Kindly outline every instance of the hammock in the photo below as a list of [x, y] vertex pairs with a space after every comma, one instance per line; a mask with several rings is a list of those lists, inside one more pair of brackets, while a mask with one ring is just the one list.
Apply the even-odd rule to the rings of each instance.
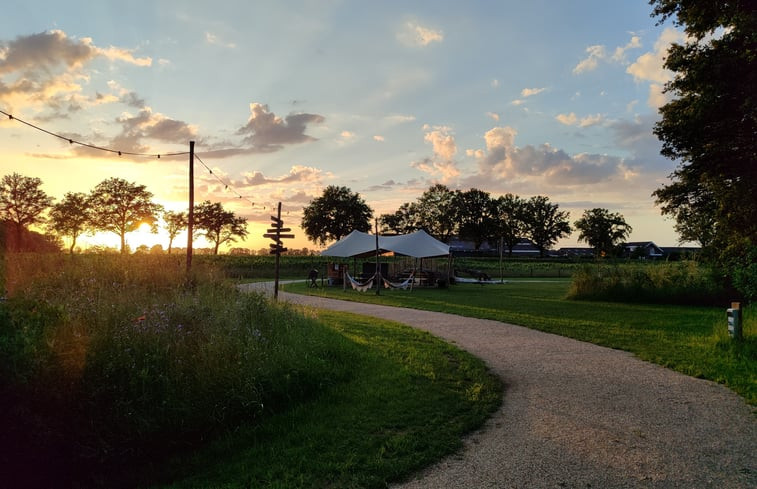
[[361, 284], [361, 283], [357, 281], [346, 272], [345, 273], [346, 277], [348, 278], [353, 289], [363, 292], [370, 290], [373, 286], [373, 281], [375, 277], [375, 274], [365, 282]]
[[384, 287], [388, 289], [390, 288], [401, 289], [405, 289], [409, 287], [414, 277], [414, 271], [407, 279], [400, 283], [394, 283], [387, 280], [383, 278]]

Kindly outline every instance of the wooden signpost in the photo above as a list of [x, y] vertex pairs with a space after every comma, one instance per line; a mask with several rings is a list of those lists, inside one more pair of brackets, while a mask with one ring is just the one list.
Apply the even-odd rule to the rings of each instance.
[[271, 228], [267, 229], [267, 233], [262, 236], [271, 239], [275, 242], [271, 244], [269, 254], [276, 254], [275, 266], [274, 299], [277, 300], [278, 296], [279, 280], [280, 258], [280, 253], [287, 251], [287, 248], [283, 247], [282, 239], [291, 239], [295, 237], [294, 234], [281, 234], [291, 232], [291, 229], [283, 227], [283, 222], [281, 218], [281, 202], [279, 202], [277, 208], [277, 216], [271, 216]]

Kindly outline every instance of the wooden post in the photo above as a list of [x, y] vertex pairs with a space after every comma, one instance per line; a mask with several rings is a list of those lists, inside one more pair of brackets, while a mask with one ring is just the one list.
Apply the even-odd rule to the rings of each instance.
[[375, 226], [376, 258], [376, 271], [375, 275], [377, 282], [376, 295], [380, 295], [380, 289], [382, 284], [381, 277], [379, 258], [379, 243], [378, 224], [378, 220], [376, 217], [375, 222]]
[[[278, 299], [279, 282], [280, 262], [280, 252], [278, 249], [275, 254], [275, 271], [274, 294], [274, 300]], [[277, 244], [280, 244], [280, 240], [279, 237], [281, 233], [282, 222], [281, 219], [281, 202], [278, 202], [277, 211], [277, 224], [278, 224], [276, 232], [277, 239], [276, 240]]]
[[189, 163], [189, 193], [188, 216], [187, 231], [188, 235], [187, 242], [186, 268], [188, 273], [191, 269], [192, 261], [193, 232], [194, 208], [194, 148], [195, 142], [190, 140]]

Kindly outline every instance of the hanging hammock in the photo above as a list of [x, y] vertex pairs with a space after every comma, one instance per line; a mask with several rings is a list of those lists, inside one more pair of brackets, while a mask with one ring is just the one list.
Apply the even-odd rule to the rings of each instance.
[[414, 271], [407, 279], [400, 283], [394, 283], [387, 280], [383, 278], [384, 287], [388, 289], [391, 288], [400, 289], [404, 289], [408, 288], [411, 284], [414, 277]]
[[369, 278], [366, 282], [362, 283], [357, 281], [346, 272], [345, 274], [349, 281], [353, 289], [363, 292], [369, 290], [373, 287], [373, 283], [375, 276], [375, 274]]

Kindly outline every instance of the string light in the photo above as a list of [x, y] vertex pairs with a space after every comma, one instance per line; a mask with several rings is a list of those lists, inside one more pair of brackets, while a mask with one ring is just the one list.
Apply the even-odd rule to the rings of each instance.
[[[163, 156], [177, 156], [188, 155], [189, 151], [177, 152], [153, 153], [145, 153], [131, 152], [114, 149], [95, 145], [70, 138], [43, 128], [21, 119], [7, 112], [0, 110], [0, 114], [7, 116], [9, 120], [15, 121], [59, 139], [66, 141], [71, 145], [77, 145], [100, 151], [116, 154], [119, 156], [125, 155], [129, 156], [150, 157], [159, 159]], [[205, 168], [214, 177], [223, 185], [225, 190], [230, 190], [230, 184], [214, 173], [211, 169], [196, 152], [195, 157]], [[256, 206], [255, 202], [242, 195], [232, 186], [231, 190], [236, 194], [238, 198], [246, 200], [250, 203], [252, 207]], [[261, 209], [266, 210], [266, 206], [264, 204]]]
[[166, 156], [177, 156], [190, 154], [187, 152], [151, 153], [143, 153], [123, 151], [91, 144], [72, 139], [45, 129], [18, 118], [0, 109], [0, 114], [6, 115], [10, 119], [57, 138], [66, 141], [71, 145], [75, 144], [80, 146], [105, 152], [116, 154], [119, 156], [126, 155], [130, 156], [151, 157], [160, 159], [161, 155]]

